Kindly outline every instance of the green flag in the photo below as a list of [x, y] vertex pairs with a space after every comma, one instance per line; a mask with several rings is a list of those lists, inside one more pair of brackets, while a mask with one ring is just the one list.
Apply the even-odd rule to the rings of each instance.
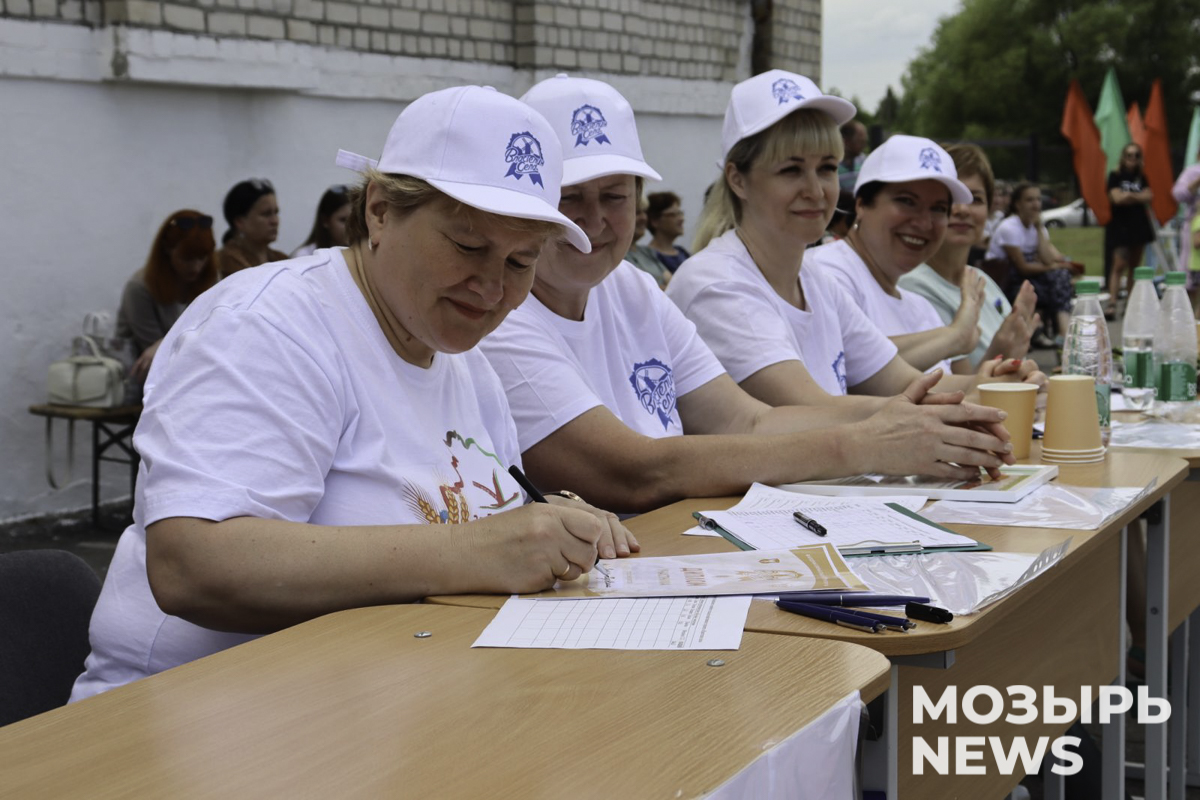
[[1115, 68], [1110, 67], [1104, 81], [1094, 119], [1101, 136], [1101, 146], [1107, 157], [1107, 165], [1109, 172], [1118, 169], [1122, 150], [1131, 141], [1126, 120], [1126, 111], [1117, 80]]
[[1190, 166], [1196, 163], [1198, 159], [1198, 151], [1200, 151], [1200, 106], [1194, 109], [1186, 145], [1184, 167]]

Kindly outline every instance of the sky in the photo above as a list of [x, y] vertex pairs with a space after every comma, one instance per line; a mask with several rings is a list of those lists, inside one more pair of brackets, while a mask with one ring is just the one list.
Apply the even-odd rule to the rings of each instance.
[[961, 0], [823, 0], [822, 74], [820, 83], [823, 89], [836, 88], [846, 98], [857, 96], [866, 110], [874, 112], [890, 84], [900, 94], [900, 79], [909, 61], [917, 55], [919, 48], [928, 46], [939, 18], [957, 12]]

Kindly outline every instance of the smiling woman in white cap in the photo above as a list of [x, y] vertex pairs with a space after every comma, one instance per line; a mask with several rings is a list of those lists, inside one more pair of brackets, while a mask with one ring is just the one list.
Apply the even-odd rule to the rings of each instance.
[[522, 99], [546, 116], [564, 144], [564, 187], [559, 209], [588, 234], [590, 254], [566, 243], [548, 249], [539, 263], [532, 294], [481, 346], [503, 383], [513, 411], [525, 463], [533, 480], [551, 488], [569, 484], [600, 504], [618, 511], [643, 511], [686, 496], [711, 496], [745, 490], [752, 481], [777, 483], [874, 471], [895, 474], [978, 475], [978, 466], [966, 470], [955, 463], [999, 467], [1006, 445], [1002, 428], [996, 435], [945, 424], [970, 421], [994, 425], [1000, 418], [994, 410], [962, 405], [918, 407], [908, 398], [897, 398], [871, 419], [843, 426], [837, 409], [771, 408], [747, 395], [729, 377], [687, 319], [664, 296], [651, 277], [621, 259], [631, 243], [639, 182], [659, 176], [643, 159], [631, 107], [612, 87], [598, 81], [561, 76], [538, 83]]
[[[939, 389], [964, 389], [965, 379], [935, 373], [932, 381], [900, 357], [896, 347], [830, 275], [808, 268], [809, 258], [804, 249], [820, 238], [835, 210], [839, 194], [837, 167], [844, 151], [839, 126], [854, 116], [855, 108], [845, 100], [824, 94], [809, 78], [774, 69], [734, 86], [726, 114], [722, 137], [722, 175], [714, 185], [700, 223], [696, 246], [700, 251], [678, 271], [667, 293], [699, 330], [735, 380], [753, 396], [772, 405], [830, 405], [864, 415], [878, 410], [886, 397], [909, 391], [917, 401], [931, 400], [913, 387], [939, 382]], [[938, 402], [955, 401], [955, 395], [938, 395]], [[841, 241], [824, 247], [845, 247]]]
[[75, 700], [338, 609], [408, 601], [432, 594], [537, 591], [591, 569], [599, 542], [629, 539], [614, 515], [552, 504], [530, 505], [506, 469], [520, 463], [517, 436], [502, 388], [483, 356], [473, 349], [528, 293], [535, 265], [551, 237], [564, 235], [586, 250], [587, 236], [557, 211], [562, 164], [558, 139], [541, 115], [519, 101], [481, 87], [461, 87], [432, 93], [416, 100], [396, 119], [377, 167], [343, 152], [338, 161], [366, 168], [366, 178], [352, 191], [351, 246], [238, 273], [192, 303], [163, 341], [147, 382], [145, 409], [134, 440], [142, 458], [136, 493], [135, 523], [121, 537], [91, 624], [92, 652], [72, 694]]

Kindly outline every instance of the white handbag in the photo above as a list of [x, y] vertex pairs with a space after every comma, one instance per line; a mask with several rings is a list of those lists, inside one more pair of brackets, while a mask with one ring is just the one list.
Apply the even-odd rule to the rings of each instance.
[[50, 404], [97, 408], [110, 408], [123, 405], [125, 401], [125, 367], [119, 360], [105, 355], [92, 337], [85, 335], [76, 340], [76, 354], [50, 365], [47, 378], [48, 400]]

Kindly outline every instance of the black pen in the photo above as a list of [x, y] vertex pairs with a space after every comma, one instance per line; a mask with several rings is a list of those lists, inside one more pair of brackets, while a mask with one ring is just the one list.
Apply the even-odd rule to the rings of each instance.
[[[532, 484], [517, 465], [511, 465], [508, 471], [511, 475], [531, 499], [536, 503], [549, 504], [544, 495]], [[604, 576], [607, 581], [611, 581], [611, 575], [605, 568], [599, 565], [599, 554], [593, 567]]]
[[814, 519], [799, 511], [794, 511], [793, 517], [797, 523], [806, 528], [815, 534], [821, 536], [826, 536], [827, 532], [826, 528]]
[[777, 600], [776, 605], [783, 610], [800, 615], [871, 633], [881, 633], [885, 627], [883, 623], [857, 613], [826, 606], [812, 605], [804, 603], [796, 603], [783, 600]]

